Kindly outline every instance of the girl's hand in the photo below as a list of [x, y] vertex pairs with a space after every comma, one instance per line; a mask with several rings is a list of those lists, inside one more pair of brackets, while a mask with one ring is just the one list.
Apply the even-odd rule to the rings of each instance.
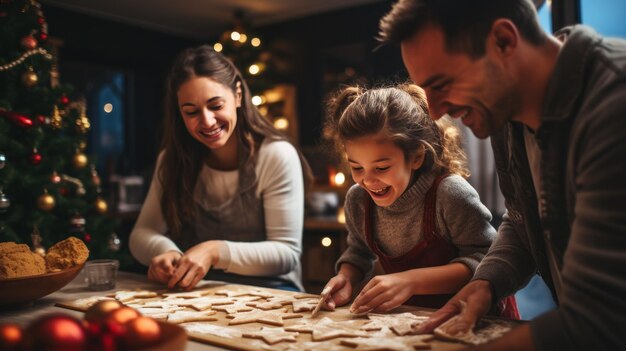
[[195, 287], [198, 282], [207, 274], [211, 267], [219, 261], [219, 253], [220, 241], [207, 241], [196, 245], [187, 250], [178, 261], [174, 271], [167, 283], [168, 288], [172, 289], [174, 286], [178, 286], [186, 290], [190, 290]]
[[406, 272], [396, 273], [376, 276], [368, 282], [355, 299], [350, 308], [350, 312], [357, 314], [361, 314], [373, 311], [381, 313], [389, 311], [401, 305], [414, 295], [414, 278]]
[[168, 251], [164, 253], [159, 255], [152, 258], [148, 271], [148, 279], [156, 281], [162, 283], [167, 283], [170, 279], [173, 273], [174, 273], [175, 267], [178, 261], [182, 256], [181, 252], [175, 251]]
[[353, 289], [351, 282], [344, 274], [340, 273], [334, 277], [329, 280], [324, 289], [330, 288], [329, 294], [325, 301], [324, 308], [333, 311], [335, 307], [344, 305], [351, 300], [352, 293]]

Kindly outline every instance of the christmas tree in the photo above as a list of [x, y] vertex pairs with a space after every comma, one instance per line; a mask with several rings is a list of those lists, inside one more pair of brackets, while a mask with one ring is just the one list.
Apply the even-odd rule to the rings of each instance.
[[115, 233], [116, 223], [106, 216], [107, 205], [100, 190], [100, 179], [94, 167], [93, 158], [87, 156], [87, 134], [91, 125], [85, 113], [85, 101], [71, 101], [71, 86], [59, 84], [52, 48], [48, 42], [47, 25], [39, 3], [33, 0], [0, 0], [0, 105], [0, 241], [11, 241], [28, 244], [36, 251], [43, 253], [47, 247], [70, 236], [75, 236], [83, 240], [91, 250], [90, 258], [117, 258], [127, 262], [131, 258], [120, 252], [120, 240]]

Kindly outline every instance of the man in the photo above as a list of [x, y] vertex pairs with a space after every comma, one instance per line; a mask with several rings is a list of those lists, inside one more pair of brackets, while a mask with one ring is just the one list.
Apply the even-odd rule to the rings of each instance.
[[[551, 289], [560, 306], [487, 345], [484, 349], [557, 350], [592, 349], [626, 351], [626, 141], [626, 41], [601, 38], [589, 27], [580, 26], [564, 29], [557, 38], [546, 34], [540, 28], [534, 7], [529, 0], [400, 0], [381, 21], [380, 41], [400, 44], [403, 60], [411, 78], [426, 91], [432, 119], [446, 114], [459, 119], [480, 138], [491, 137], [501, 189], [505, 197], [507, 210], [497, 238], [470, 282], [426, 323], [417, 331], [428, 332], [455, 314], [462, 313], [452, 331], [466, 332], [497, 301], [521, 288], [537, 270]], [[460, 301], [468, 304], [461, 313]]]

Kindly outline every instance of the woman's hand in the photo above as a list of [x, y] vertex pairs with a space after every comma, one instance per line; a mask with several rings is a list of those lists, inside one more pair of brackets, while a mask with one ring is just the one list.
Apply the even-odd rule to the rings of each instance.
[[221, 241], [207, 241], [196, 245], [187, 250], [178, 261], [170, 278], [167, 282], [168, 288], [172, 289], [174, 286], [178, 286], [186, 290], [190, 290], [207, 274], [211, 267], [219, 261], [219, 248], [222, 244]]
[[351, 306], [350, 311], [356, 314], [363, 314], [371, 311], [380, 312], [387, 312], [401, 305], [414, 295], [414, 287], [415, 283], [414, 276], [407, 272], [396, 273], [376, 276], [367, 283], [355, 299]]
[[173, 274], [178, 261], [182, 256], [181, 252], [175, 251], [168, 251], [164, 253], [159, 255], [152, 258], [148, 271], [148, 279], [156, 281], [162, 283], [166, 283], [169, 281]]

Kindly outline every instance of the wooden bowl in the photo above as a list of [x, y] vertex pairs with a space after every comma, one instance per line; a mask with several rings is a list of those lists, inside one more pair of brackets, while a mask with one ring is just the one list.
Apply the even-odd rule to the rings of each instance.
[[187, 334], [185, 329], [175, 324], [165, 322], [161, 321], [157, 321], [161, 329], [162, 334], [161, 341], [157, 344], [152, 345], [145, 347], [140, 348], [136, 348], [135, 351], [165, 351], [184, 350], [186, 345], [187, 339]]
[[84, 263], [62, 271], [37, 275], [14, 278], [4, 279], [0, 279], [0, 309], [12, 309], [33, 301], [50, 294], [62, 288], [74, 279], [80, 272]]

